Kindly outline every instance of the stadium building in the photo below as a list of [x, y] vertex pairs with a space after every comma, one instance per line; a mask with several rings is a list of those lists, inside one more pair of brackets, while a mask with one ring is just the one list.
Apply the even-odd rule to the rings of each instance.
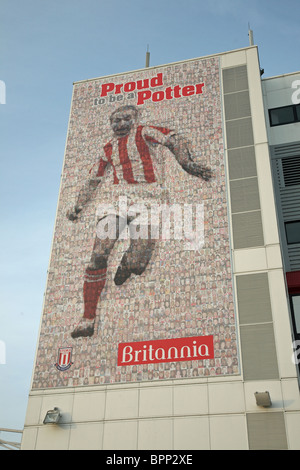
[[256, 45], [238, 50], [74, 83], [60, 190], [40, 329], [22, 444], [22, 450], [58, 449], [135, 450], [216, 450], [299, 449], [300, 417], [299, 375], [297, 351], [300, 325], [300, 73], [263, 79]]

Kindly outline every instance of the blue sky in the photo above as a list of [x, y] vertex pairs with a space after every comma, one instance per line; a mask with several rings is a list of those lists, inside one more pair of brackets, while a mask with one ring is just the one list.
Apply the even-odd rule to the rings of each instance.
[[148, 43], [151, 54], [150, 65], [158, 65], [223, 52], [248, 46], [248, 22], [254, 32], [254, 42], [258, 45], [261, 65], [265, 71], [264, 77], [299, 71], [300, 30], [299, 26], [300, 0], [190, 0], [129, 0], [125, 2], [118, 0], [1, 0], [0, 36], [0, 79], [6, 84], [6, 104], [0, 104], [1, 133], [0, 186], [1, 221], [0, 242], [0, 340], [6, 345], [6, 364], [0, 364], [0, 427], [23, 428], [43, 301], [64, 153], [73, 82], [143, 68], [145, 64], [145, 55]]

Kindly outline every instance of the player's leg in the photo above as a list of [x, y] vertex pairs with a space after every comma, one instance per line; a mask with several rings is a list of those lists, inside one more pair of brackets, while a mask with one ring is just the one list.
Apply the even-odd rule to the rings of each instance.
[[[148, 231], [149, 229], [148, 237], [144, 238], [130, 238], [130, 245], [128, 249], [124, 254], [115, 276], [114, 281], [116, 285], [121, 285], [130, 277], [132, 273], [137, 275], [141, 275], [145, 270], [152, 256], [153, 251], [155, 247], [155, 240], [150, 238], [151, 233], [150, 232], [151, 228], [149, 226]], [[128, 228], [131, 232], [131, 223]]]
[[[119, 218], [115, 216], [107, 216], [105, 221], [109, 224], [117, 223], [117, 227], [113, 237], [102, 238], [102, 239], [96, 236], [91, 257], [90, 262], [86, 270], [83, 288], [84, 310], [83, 318], [77, 326], [71, 335], [74, 338], [81, 336], [92, 336], [94, 332], [94, 324], [98, 302], [105, 286], [106, 280], [107, 267], [109, 256], [119, 235], [119, 229], [121, 224], [119, 224]], [[97, 230], [97, 235], [100, 235], [99, 230]]]

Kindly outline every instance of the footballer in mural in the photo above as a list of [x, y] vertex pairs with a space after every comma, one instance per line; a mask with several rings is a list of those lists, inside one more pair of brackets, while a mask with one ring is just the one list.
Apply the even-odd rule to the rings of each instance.
[[239, 370], [233, 295], [226, 193], [219, 67], [219, 61], [215, 58], [184, 62], [105, 78], [75, 83], [74, 88], [57, 214], [33, 384], [33, 388], [86, 385], [237, 374]]
[[[108, 261], [115, 243], [128, 224], [130, 243], [122, 258], [114, 278], [115, 285], [122, 285], [132, 274], [139, 275], [143, 274], [151, 258], [155, 241], [153, 237], [154, 225], [151, 221], [151, 194], [157, 197], [162, 188], [162, 162], [158, 159], [156, 172], [153, 165], [150, 146], [162, 145], [169, 149], [183, 170], [190, 174], [209, 181], [212, 175], [210, 169], [199, 163], [193, 161], [188, 145], [180, 135], [165, 127], [138, 125], [138, 107], [126, 105], [116, 109], [110, 116], [110, 121], [114, 136], [104, 147], [104, 151], [99, 161], [92, 169], [88, 180], [80, 192], [74, 209], [67, 214], [69, 219], [73, 221], [79, 217], [81, 212], [94, 193], [104, 177], [107, 168], [111, 167], [114, 177], [113, 184], [120, 185], [118, 189], [118, 204], [126, 198], [127, 210], [119, 210], [109, 203], [100, 205], [104, 209], [97, 212], [99, 219], [96, 226], [96, 235], [90, 262], [86, 272], [83, 291], [84, 305], [84, 311], [83, 318], [72, 333], [73, 338], [89, 336], [94, 335], [94, 326], [98, 301], [105, 286]], [[145, 189], [145, 193], [137, 191], [135, 185], [139, 185]], [[153, 208], [158, 206], [153, 198]], [[137, 193], [140, 200], [136, 200]], [[146, 213], [150, 208], [150, 214]]]

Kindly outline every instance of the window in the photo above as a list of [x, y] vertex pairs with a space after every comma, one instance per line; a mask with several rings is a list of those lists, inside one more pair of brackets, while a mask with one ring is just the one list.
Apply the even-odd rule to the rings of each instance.
[[290, 308], [291, 318], [294, 342], [293, 341], [294, 353], [294, 363], [298, 365], [299, 379], [300, 381], [300, 351], [299, 347], [300, 337], [300, 271], [292, 271], [286, 273], [286, 277], [288, 290], [289, 294]]
[[296, 335], [297, 336], [300, 338], [300, 294], [296, 295], [292, 295], [291, 298], [291, 302], [293, 317], [294, 327]]
[[300, 343], [300, 294], [294, 294], [290, 295], [290, 303], [292, 319], [293, 330], [294, 334], [293, 333], [294, 340], [293, 345], [294, 351], [293, 362], [298, 365], [299, 375], [300, 373], [300, 351], [299, 347]]
[[287, 106], [271, 109], [269, 111], [270, 125], [273, 126], [283, 125], [298, 122], [300, 122], [300, 104], [295, 105]]
[[286, 222], [285, 225], [286, 235], [287, 243], [290, 244], [300, 243], [300, 221], [295, 221], [291, 222]]

